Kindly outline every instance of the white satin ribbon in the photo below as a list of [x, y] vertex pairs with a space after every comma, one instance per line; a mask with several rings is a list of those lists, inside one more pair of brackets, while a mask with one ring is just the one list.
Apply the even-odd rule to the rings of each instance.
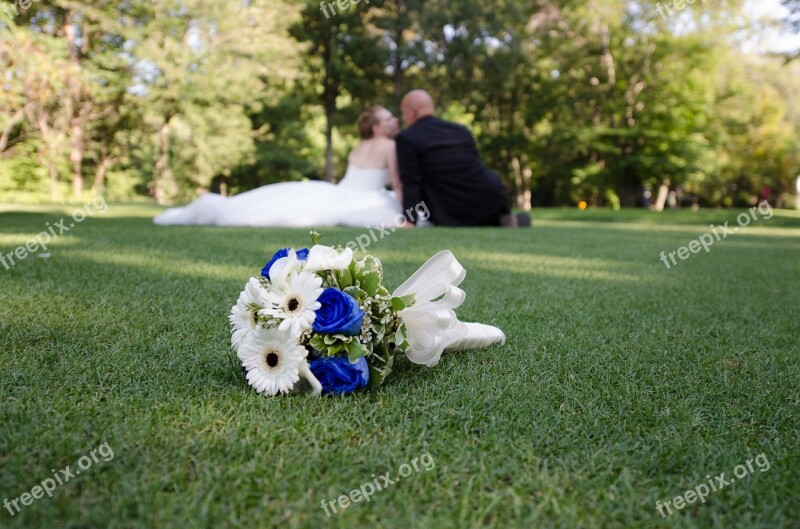
[[459, 321], [453, 309], [458, 307], [465, 301], [466, 293], [458, 287], [467, 273], [450, 251], [442, 251], [433, 256], [394, 292], [393, 296], [415, 295], [415, 304], [400, 311], [398, 315], [406, 324], [409, 346], [406, 354], [412, 362], [432, 367], [438, 363], [444, 350], [461, 350], [474, 347], [481, 347], [505, 340], [505, 336], [500, 329], [482, 324], [467, 324]]
[[307, 360], [303, 360], [299, 366], [298, 373], [300, 378], [307, 380], [311, 387], [311, 394], [314, 396], [320, 396], [322, 390], [322, 386], [321, 384], [312, 372], [308, 363]]

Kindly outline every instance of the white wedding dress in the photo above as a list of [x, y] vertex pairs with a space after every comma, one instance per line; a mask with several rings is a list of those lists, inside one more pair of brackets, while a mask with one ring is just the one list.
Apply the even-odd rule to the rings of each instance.
[[187, 206], [169, 209], [154, 219], [155, 224], [168, 225], [207, 225], [230, 226], [295, 227], [337, 226], [370, 227], [395, 225], [402, 210], [395, 193], [386, 189], [390, 179], [388, 169], [364, 169], [350, 164], [342, 181], [337, 185], [322, 181], [287, 182], [268, 185], [230, 197], [226, 197], [213, 193], [207, 193]]

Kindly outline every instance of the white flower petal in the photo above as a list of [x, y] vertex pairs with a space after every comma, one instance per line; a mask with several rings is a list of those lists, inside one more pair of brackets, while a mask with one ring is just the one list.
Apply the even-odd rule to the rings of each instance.
[[294, 272], [299, 272], [303, 267], [303, 263], [297, 259], [295, 250], [290, 249], [287, 256], [279, 259], [269, 269], [270, 280], [276, 288], [282, 288], [285, 284], [289, 276]]
[[324, 270], [344, 270], [351, 264], [353, 257], [352, 250], [346, 247], [341, 254], [332, 248], [324, 245], [315, 245], [309, 251], [307, 260], [303, 270], [306, 272], [316, 272]]
[[231, 345], [234, 350], [238, 350], [243, 338], [255, 329], [255, 321], [251, 306], [254, 305], [262, 307], [266, 305], [266, 292], [257, 278], [250, 278], [243, 291], [241, 292], [236, 304], [232, 307], [229, 319], [232, 328]]
[[310, 329], [316, 315], [313, 311], [322, 306], [317, 300], [323, 291], [321, 278], [312, 273], [303, 271], [298, 273], [293, 271], [286, 277], [272, 284], [272, 289], [263, 296], [265, 304], [260, 313], [280, 321], [279, 326], [280, 331], [289, 331], [296, 335], [304, 329]]
[[[260, 393], [274, 395], [280, 392], [286, 393], [291, 390], [300, 377], [300, 366], [305, 360], [307, 353], [304, 347], [300, 346], [292, 336], [274, 329], [257, 328], [244, 339], [240, 346], [237, 354], [246, 370], [248, 383]], [[272, 355], [276, 365], [269, 365], [266, 358]]]

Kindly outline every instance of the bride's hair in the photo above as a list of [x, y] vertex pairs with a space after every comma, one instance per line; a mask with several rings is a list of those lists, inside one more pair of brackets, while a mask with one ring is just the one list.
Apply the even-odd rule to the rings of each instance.
[[359, 134], [362, 139], [369, 139], [374, 136], [373, 127], [381, 122], [377, 116], [379, 110], [383, 109], [383, 106], [376, 105], [361, 114], [358, 119], [358, 126]]

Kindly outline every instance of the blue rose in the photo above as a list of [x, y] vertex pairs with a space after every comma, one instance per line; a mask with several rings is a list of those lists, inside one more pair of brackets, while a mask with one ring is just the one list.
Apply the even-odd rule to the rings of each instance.
[[359, 334], [364, 314], [357, 302], [353, 297], [335, 288], [326, 288], [317, 300], [322, 306], [317, 310], [312, 329], [318, 333], [341, 334], [347, 336], [355, 336]]
[[367, 385], [369, 378], [369, 369], [367, 361], [364, 357], [359, 358], [355, 363], [351, 363], [346, 355], [341, 356], [329, 357], [321, 356], [309, 362], [309, 366], [311, 371], [321, 384], [323, 393], [345, 394]]
[[[261, 275], [269, 280], [270, 278], [269, 272], [273, 264], [279, 259], [285, 257], [289, 256], [289, 248], [283, 248], [274, 254], [270, 261], [262, 268]], [[309, 250], [306, 248], [302, 248], [304, 249], [297, 250], [296, 253], [298, 260], [303, 261], [307, 260], [308, 252]]]

